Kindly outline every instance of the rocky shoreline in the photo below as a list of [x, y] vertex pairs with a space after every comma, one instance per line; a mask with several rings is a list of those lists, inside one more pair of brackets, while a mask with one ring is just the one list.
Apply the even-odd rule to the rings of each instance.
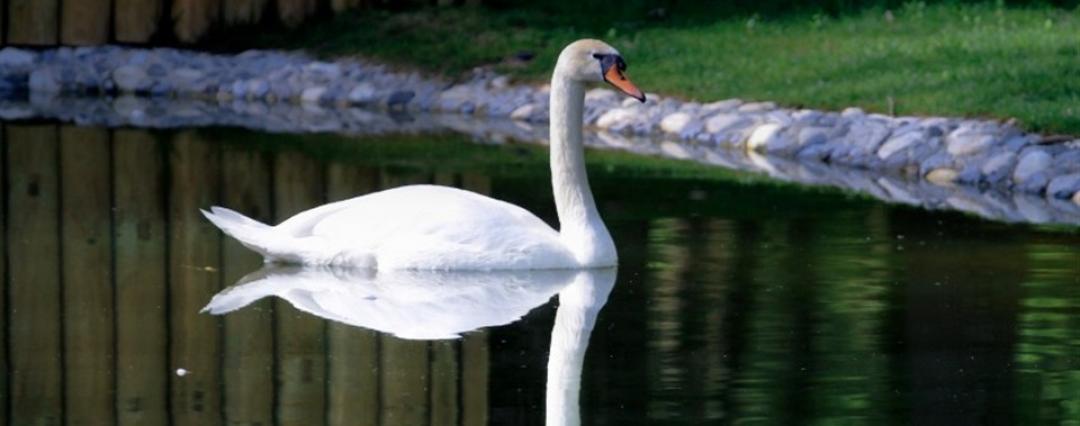
[[[105, 46], [53, 49], [39, 52], [10, 48], [0, 49], [0, 99], [15, 101], [29, 99], [29, 105], [47, 105], [57, 99], [115, 97], [109, 108], [127, 102], [120, 114], [128, 125], [154, 122], [169, 128], [163, 119], [184, 120], [173, 108], [182, 104], [215, 105], [251, 118], [281, 110], [319, 115], [321, 111], [385, 110], [394, 113], [440, 112], [475, 117], [506, 118], [527, 125], [547, 122], [547, 87], [511, 84], [507, 77], [479, 70], [461, 81], [450, 82], [413, 73], [396, 72], [384, 66], [353, 59], [324, 63], [299, 53], [271, 51], [250, 51], [230, 56], [172, 49], [141, 49]], [[651, 94], [644, 105], [602, 87], [587, 92], [585, 124], [623, 138], [651, 136], [679, 143], [689, 152], [759, 154], [808, 167], [834, 165], [898, 176], [943, 188], [962, 186], [984, 192], [1019, 193], [1045, 198], [1049, 202], [1080, 206], [1080, 139], [1025, 133], [1011, 122], [929, 117], [893, 117], [850, 108], [841, 112], [786, 109], [769, 102], [745, 102], [735, 99], [707, 103], [691, 102]], [[7, 119], [27, 114], [11, 102], [0, 115]], [[303, 128], [309, 131], [342, 131], [331, 126]], [[174, 104], [158, 109], [138, 106], [160, 104], [163, 100]], [[57, 113], [79, 122], [78, 112], [64, 113]], [[188, 118], [205, 116], [194, 109]], [[339, 126], [361, 121], [338, 120]]]

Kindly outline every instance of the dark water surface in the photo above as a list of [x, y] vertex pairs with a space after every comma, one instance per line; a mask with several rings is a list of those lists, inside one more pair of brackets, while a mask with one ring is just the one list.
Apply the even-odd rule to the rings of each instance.
[[[3, 285], [1, 411], [6, 424], [356, 425], [543, 424], [547, 362], [558, 296], [511, 324], [469, 332], [457, 340], [416, 341], [340, 324], [303, 313], [281, 299], [266, 298], [225, 317], [198, 313], [214, 294], [260, 266], [260, 259], [220, 234], [197, 211], [218, 203], [273, 223], [323, 202], [410, 183], [431, 182], [459, 186], [516, 203], [550, 221], [554, 213], [542, 152], [534, 147], [470, 145], [453, 138], [438, 141], [437, 153], [423, 145], [214, 131], [154, 132], [8, 123], [3, 130]], [[727, 179], [590, 154], [593, 188], [621, 255], [617, 279], [595, 323], [581, 372], [580, 413], [582, 424], [1074, 424], [1080, 421], [1080, 234], [1074, 229], [999, 224], [958, 214], [892, 206], [829, 191]]]

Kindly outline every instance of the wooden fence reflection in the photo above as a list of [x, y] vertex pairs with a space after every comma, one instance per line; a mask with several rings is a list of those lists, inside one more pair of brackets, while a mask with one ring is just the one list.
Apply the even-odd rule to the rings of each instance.
[[279, 301], [267, 300], [224, 318], [198, 313], [214, 293], [260, 265], [262, 259], [222, 235], [198, 214], [198, 209], [217, 204], [230, 205], [261, 220], [277, 221], [311, 206], [399, 184], [422, 182], [461, 183], [476, 191], [490, 191], [486, 177], [397, 173], [337, 163], [323, 163], [296, 152], [256, 152], [206, 139], [200, 132], [154, 134], [139, 130], [105, 130], [52, 125], [5, 125], [0, 173], [6, 183], [3, 278], [0, 306], [5, 306], [6, 351], [0, 351], [2, 370], [0, 416], [8, 424], [402, 424], [487, 424], [489, 357], [485, 332], [475, 333], [461, 340], [431, 343], [401, 340], [366, 330], [322, 321]]

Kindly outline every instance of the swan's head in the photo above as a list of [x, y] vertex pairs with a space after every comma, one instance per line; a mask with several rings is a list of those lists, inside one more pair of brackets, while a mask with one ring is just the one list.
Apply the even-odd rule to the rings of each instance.
[[630, 96], [644, 102], [645, 94], [633, 84], [625, 74], [627, 67], [625, 62], [617, 50], [602, 41], [593, 39], [583, 39], [571, 43], [563, 50], [559, 56], [555, 72], [573, 80], [584, 82], [606, 82]]

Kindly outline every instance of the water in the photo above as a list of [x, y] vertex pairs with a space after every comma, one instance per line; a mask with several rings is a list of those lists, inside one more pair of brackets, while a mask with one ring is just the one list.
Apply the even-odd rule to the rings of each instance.
[[[540, 303], [518, 322], [466, 332], [461, 339], [420, 341], [327, 321], [298, 310], [283, 299], [263, 298], [225, 317], [198, 313], [216, 293], [261, 266], [258, 258], [222, 235], [199, 216], [197, 209], [220, 203], [271, 222], [324, 202], [406, 183], [431, 182], [460, 186], [518, 204], [550, 221], [555, 216], [541, 148], [520, 145], [480, 146], [451, 137], [352, 139], [323, 136], [286, 136], [234, 131], [175, 131], [110, 130], [41, 124], [6, 124], [3, 130], [4, 228], [2, 368], [0, 418], [11, 424], [536, 424], [544, 422], [548, 356], [559, 300], [548, 295], [574, 288], [603, 292], [601, 279], [579, 288], [572, 276], [521, 300]], [[1080, 418], [1080, 237], [1075, 228], [1003, 224], [954, 213], [890, 205], [833, 191], [783, 186], [614, 153], [591, 152], [590, 169], [595, 195], [621, 255], [611, 295], [588, 304], [561, 303], [572, 313], [596, 316], [581, 372], [580, 415], [583, 424], [789, 424], [808, 423], [875, 424], [1076, 423]]]

